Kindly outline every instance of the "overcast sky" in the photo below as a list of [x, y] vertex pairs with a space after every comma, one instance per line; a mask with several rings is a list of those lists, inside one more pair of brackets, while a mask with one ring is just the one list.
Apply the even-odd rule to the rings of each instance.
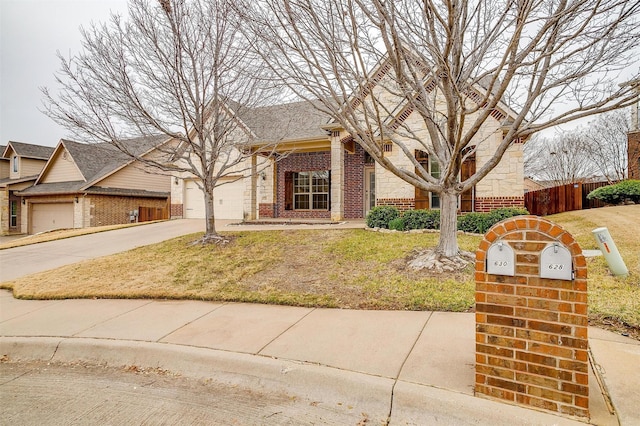
[[55, 88], [54, 74], [60, 67], [56, 54], [57, 50], [66, 56], [80, 52], [80, 26], [89, 26], [91, 22], [99, 22], [108, 20], [110, 11], [126, 13], [126, 0], [0, 0], [0, 144], [4, 145], [10, 140], [50, 146], [55, 146], [58, 141], [66, 135], [65, 130], [56, 125], [50, 118], [39, 111], [42, 107], [42, 95], [39, 88], [43, 86]]

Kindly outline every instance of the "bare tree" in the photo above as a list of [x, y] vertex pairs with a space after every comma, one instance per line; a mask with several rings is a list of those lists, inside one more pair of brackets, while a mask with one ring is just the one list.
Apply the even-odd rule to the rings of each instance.
[[[441, 201], [441, 233], [436, 253], [450, 257], [459, 253], [456, 237], [457, 195], [470, 189], [496, 167], [507, 150], [515, 141], [527, 138], [540, 130], [632, 104], [637, 97], [630, 86], [618, 86], [619, 71], [637, 60], [638, 50], [640, 3], [635, 0], [543, 0], [531, 1], [455, 0], [443, 2], [424, 1], [344, 0], [247, 0], [238, 8], [244, 11], [246, 22], [245, 33], [262, 37], [254, 46], [275, 74], [299, 97], [310, 100], [319, 99], [323, 109], [383, 167], [402, 179], [423, 190], [439, 193]], [[511, 119], [499, 118], [498, 143], [489, 159], [470, 178], [460, 181], [461, 163], [488, 139], [480, 131], [500, 107], [515, 111]], [[394, 97], [422, 121], [421, 129], [412, 128], [396, 119], [400, 111], [389, 110], [389, 96]], [[392, 143], [406, 155], [411, 168], [397, 166], [384, 155], [384, 143]], [[441, 174], [434, 178], [414, 156], [415, 148], [426, 152], [439, 163]]]
[[628, 141], [627, 136], [630, 130], [630, 118], [627, 110], [619, 110], [603, 114], [590, 123], [582, 133], [582, 136], [589, 148], [587, 152], [590, 158], [598, 168], [601, 174], [611, 183], [626, 179], [628, 175], [627, 152]]
[[601, 168], [592, 160], [591, 147], [585, 139], [583, 131], [567, 131], [550, 138], [539, 137], [537, 135], [527, 143], [524, 150], [525, 174], [539, 181], [543, 181], [546, 186], [557, 186], [586, 181], [600, 174]]
[[137, 158], [156, 169], [195, 177], [205, 199], [206, 232], [202, 242], [221, 241], [215, 229], [214, 188], [223, 183], [220, 178], [245, 172], [251, 167], [247, 159], [251, 152], [246, 147], [252, 140], [252, 134], [237, 118], [242, 111], [265, 103], [272, 89], [256, 78], [261, 72], [257, 61], [248, 48], [248, 41], [239, 31], [240, 23], [229, 0], [131, 0], [127, 19], [114, 14], [108, 23], [94, 24], [82, 30], [83, 52], [68, 59], [60, 56], [61, 70], [57, 77], [60, 89], [54, 92], [44, 89], [46, 114], [70, 130], [75, 137], [88, 142], [108, 142], [130, 155], [134, 155], [124, 141], [133, 136], [156, 134], [166, 135], [168, 142], [160, 147], [154, 155]]

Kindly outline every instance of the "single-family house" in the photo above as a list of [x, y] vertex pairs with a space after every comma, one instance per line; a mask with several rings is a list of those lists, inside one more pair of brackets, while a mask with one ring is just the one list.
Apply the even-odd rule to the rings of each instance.
[[5, 146], [0, 146], [0, 151], [3, 155], [0, 159], [0, 235], [21, 233], [21, 199], [16, 193], [33, 185], [55, 148], [51, 147], [19, 142], [11, 141]]
[[[168, 175], [149, 167], [119, 150], [111, 144], [88, 144], [61, 139], [33, 185], [16, 194], [22, 198], [22, 232], [32, 234], [54, 229], [67, 228], [80, 228], [168, 218], [168, 209], [170, 193], [170, 179]], [[152, 154], [158, 146], [166, 142], [166, 136], [149, 136], [132, 139], [125, 142], [128, 150], [134, 155], [141, 157]]]
[[[438, 194], [423, 191], [404, 181], [376, 163], [348, 132], [335, 123], [310, 102], [296, 102], [287, 104], [243, 109], [238, 118], [256, 141], [251, 161], [253, 166], [267, 161], [270, 166], [253, 176], [245, 173], [244, 178], [215, 189], [214, 194], [216, 209], [223, 205], [229, 208], [221, 214], [216, 210], [216, 218], [242, 219], [269, 218], [338, 220], [364, 218], [372, 207], [381, 205], [396, 206], [401, 210], [414, 209], [439, 209]], [[519, 140], [510, 147], [498, 165], [475, 187], [459, 197], [459, 212], [488, 211], [501, 207], [524, 207], [523, 141]], [[488, 161], [503, 138], [503, 125], [509, 122], [515, 114], [504, 104], [491, 111], [491, 116], [472, 142], [476, 152], [462, 166], [461, 179], [465, 179]], [[172, 187], [172, 217], [204, 217], [203, 196], [192, 181], [176, 179]], [[385, 99], [399, 104], [386, 107], [395, 114], [390, 119], [417, 132], [424, 130], [424, 124], [405, 102], [388, 95]], [[427, 170], [434, 175], [438, 172], [437, 165], [417, 143], [407, 139], [405, 143]], [[384, 145], [385, 155], [397, 165], [413, 168], [413, 164], [396, 145], [390, 142]], [[384, 66], [379, 68], [367, 90], [372, 93], [389, 68]], [[269, 148], [262, 151], [261, 144], [269, 144]], [[277, 143], [275, 154], [272, 147]]]

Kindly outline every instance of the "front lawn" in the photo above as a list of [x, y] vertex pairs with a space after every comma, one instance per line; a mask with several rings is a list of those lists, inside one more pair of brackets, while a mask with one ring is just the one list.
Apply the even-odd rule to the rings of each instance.
[[[189, 245], [201, 235], [194, 234], [119, 254], [68, 266], [2, 284], [3, 288], [11, 288], [18, 298], [153, 298], [214, 300], [362, 309], [398, 309], [464, 311], [473, 307], [473, 276], [470, 269], [464, 273], [450, 276], [430, 276], [405, 269], [403, 260], [413, 249], [434, 246], [437, 234], [386, 234], [355, 230], [311, 230], [305, 231], [286, 230], [230, 233], [234, 241], [226, 247]], [[463, 236], [460, 241], [465, 250], [474, 250], [480, 238]]]
[[[435, 246], [437, 234], [379, 233], [356, 230], [288, 230], [228, 233], [234, 241], [226, 247], [189, 245], [201, 235], [195, 234], [119, 254], [68, 266], [0, 284], [2, 288], [12, 289], [17, 298], [143, 298], [212, 300], [361, 309], [468, 311], [474, 307], [474, 284], [472, 267], [457, 274], [436, 275], [407, 269], [405, 260], [413, 250]], [[611, 276], [602, 257], [588, 260], [589, 288], [589, 311], [591, 319], [599, 324], [624, 326], [640, 329], [640, 242], [638, 238], [640, 206], [627, 206], [566, 213], [549, 218], [570, 230], [584, 249], [597, 248], [590, 231], [597, 227], [607, 225], [631, 272], [628, 278], [616, 278]], [[475, 251], [481, 238], [477, 236], [458, 235], [462, 250]]]

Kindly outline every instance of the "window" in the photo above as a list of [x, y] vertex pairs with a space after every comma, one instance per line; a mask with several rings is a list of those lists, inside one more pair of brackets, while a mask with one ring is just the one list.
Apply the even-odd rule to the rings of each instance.
[[327, 171], [290, 172], [285, 175], [286, 192], [291, 191], [291, 196], [285, 193], [285, 199], [290, 201], [285, 201], [285, 210], [329, 210], [330, 173], [327, 169]]
[[19, 172], [18, 171], [18, 156], [16, 155], [14, 155], [12, 159], [13, 171], [15, 173]]
[[[441, 174], [440, 167], [439, 163], [432, 158], [430, 158], [429, 165], [429, 171], [432, 177], [439, 179]], [[440, 209], [440, 199], [439, 194], [435, 192], [430, 193], [431, 198], [430, 209]]]
[[10, 227], [14, 228], [17, 227], [17, 220], [18, 206], [18, 202], [14, 200], [10, 202]]

